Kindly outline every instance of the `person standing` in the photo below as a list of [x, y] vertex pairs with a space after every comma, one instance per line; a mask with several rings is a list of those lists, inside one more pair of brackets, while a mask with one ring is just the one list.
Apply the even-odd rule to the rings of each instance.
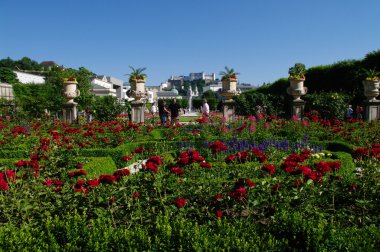
[[157, 108], [155, 102], [153, 102], [152, 105], [151, 109], [153, 120], [154, 122], [155, 120], [156, 115], [157, 111]]
[[167, 120], [169, 111], [166, 106], [166, 102], [165, 101], [161, 101], [163, 102], [159, 103], [158, 107], [159, 115], [161, 123], [161, 124], [165, 124]]
[[173, 125], [178, 121], [179, 111], [180, 107], [178, 103], [176, 103], [176, 98], [174, 98], [172, 103], [169, 106], [169, 108], [171, 116], [172, 123]]
[[201, 111], [202, 111], [202, 115], [205, 117], [209, 117], [209, 111], [210, 113], [209, 108], [209, 106], [206, 99], [204, 99]]

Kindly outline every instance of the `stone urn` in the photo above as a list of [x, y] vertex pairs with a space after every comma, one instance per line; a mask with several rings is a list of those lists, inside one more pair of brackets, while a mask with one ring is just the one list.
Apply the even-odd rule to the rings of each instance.
[[303, 101], [301, 100], [303, 99], [299, 98], [307, 93], [307, 87], [304, 87], [304, 79], [289, 79], [290, 83], [290, 87], [287, 88], [287, 93], [292, 96], [293, 96], [294, 100], [292, 101]]
[[379, 101], [375, 98], [379, 95], [379, 86], [380, 82], [377, 80], [364, 80], [362, 81], [364, 88], [364, 95], [367, 97], [368, 101]]
[[237, 90], [237, 79], [235, 78], [227, 78], [222, 80], [222, 90], [221, 95], [227, 99], [225, 100], [229, 100], [233, 98], [232, 97], [240, 94], [240, 92], [241, 91]]
[[145, 80], [141, 79], [136, 79], [138, 80], [132, 80], [130, 81], [131, 91], [131, 96], [136, 100], [140, 100], [146, 97], [147, 95], [145, 88]]
[[66, 103], [68, 104], [72, 104], [76, 103], [74, 101], [75, 98], [80, 96], [80, 90], [76, 88], [78, 83], [75, 78], [68, 78], [64, 80], [63, 87], [63, 95], [66, 99], [67, 100]]

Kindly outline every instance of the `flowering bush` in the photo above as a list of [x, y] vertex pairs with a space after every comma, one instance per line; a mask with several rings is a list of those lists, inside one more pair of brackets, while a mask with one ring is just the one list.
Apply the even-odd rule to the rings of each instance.
[[[27, 126], [11, 121], [1, 121], [0, 140], [5, 142], [0, 150], [0, 218], [4, 225], [0, 227], [0, 235], [7, 248], [15, 248], [19, 244], [38, 250], [51, 246], [67, 248], [74, 245], [81, 250], [98, 250], [100, 245], [105, 250], [138, 248], [142, 250], [173, 250], [198, 248], [208, 250], [274, 250], [286, 246], [295, 250], [338, 250], [343, 243], [353, 250], [365, 249], [371, 251], [376, 245], [379, 218], [377, 212], [379, 184], [380, 127], [377, 122], [346, 121], [321, 119], [314, 111], [303, 120], [290, 121], [264, 115], [241, 118], [231, 124], [198, 124], [178, 127], [152, 126], [150, 133], [158, 130], [179, 133], [169, 140], [164, 133], [157, 142], [147, 133], [147, 126], [130, 124], [117, 121], [88, 123], [81, 125], [69, 125], [58, 122], [29, 122]], [[20, 240], [20, 234], [32, 236]], [[108, 166], [100, 160], [107, 160]]]

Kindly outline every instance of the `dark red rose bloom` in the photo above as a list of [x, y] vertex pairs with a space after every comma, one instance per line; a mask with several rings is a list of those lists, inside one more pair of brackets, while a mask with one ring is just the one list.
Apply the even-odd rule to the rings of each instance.
[[206, 162], [202, 162], [201, 161], [200, 166], [206, 168], [211, 169], [212, 165]]
[[134, 198], [136, 198], [140, 196], [141, 195], [137, 192], [134, 192], [132, 196]]
[[356, 148], [358, 149], [354, 149], [354, 154], [355, 158], [359, 159], [363, 159], [364, 157], [368, 156], [369, 152], [369, 150], [368, 149], [360, 148]]
[[53, 184], [53, 180], [49, 179], [48, 179], [43, 182], [42, 183], [48, 187], [52, 186]]
[[123, 162], [124, 162], [128, 161], [132, 159], [132, 157], [128, 155], [127, 155], [125, 156], [124, 156], [121, 158]]
[[0, 179], [0, 190], [5, 190], [5, 191], [9, 190], [9, 189], [8, 185], [6, 181], [2, 179]]
[[37, 154], [32, 154], [30, 157], [31, 160], [40, 160], [39, 155]]
[[185, 198], [179, 198], [175, 201], [175, 205], [179, 208], [181, 208], [185, 206], [188, 202]]
[[122, 177], [127, 176], [131, 175], [130, 174], [130, 171], [127, 169], [119, 169], [115, 171], [113, 175], [116, 177], [117, 181], [119, 181]]
[[209, 147], [212, 151], [214, 153], [220, 152], [228, 149], [228, 148], [223, 142], [217, 141], [212, 143], [209, 146]]
[[275, 172], [275, 166], [272, 164], [265, 164], [262, 169], [262, 171], [268, 172], [270, 174], [274, 174]]
[[320, 162], [315, 162], [314, 165], [316, 167], [316, 171], [321, 172], [319, 173], [325, 174], [326, 172], [330, 172], [331, 169], [330, 168], [329, 163], [325, 162], [326, 161], [322, 161]]
[[9, 182], [12, 182], [16, 180], [16, 172], [15, 172], [11, 170], [7, 170], [5, 173], [6, 180]]
[[239, 201], [242, 201], [246, 195], [246, 188], [241, 187], [236, 189], [235, 190], [235, 191], [229, 193], [229, 196]]
[[240, 151], [242, 152], [237, 152], [237, 155], [236, 155], [239, 161], [239, 162], [243, 163], [247, 161], [250, 157], [249, 153], [246, 151]]
[[99, 178], [99, 182], [103, 184], [111, 184], [115, 182], [116, 181], [116, 177], [112, 175], [106, 174], [102, 175]]
[[99, 180], [97, 179], [91, 179], [93, 180], [88, 180], [87, 179], [86, 184], [92, 187], [97, 187], [99, 184]]
[[184, 166], [190, 163], [190, 159], [187, 157], [182, 157], [184, 158], [180, 158], [177, 162], [178, 165], [183, 166]]
[[236, 157], [237, 156], [228, 156], [225, 158], [225, 162], [228, 164], [233, 163], [235, 161]]
[[84, 170], [77, 170], [79, 171], [70, 172], [69, 174], [69, 178], [76, 177], [84, 175], [85, 175], [88, 173]]
[[216, 214], [218, 218], [222, 218], [223, 216], [223, 212], [220, 210], [216, 210]]
[[80, 164], [80, 163], [76, 165], [77, 170], [78, 169], [82, 169], [83, 168], [83, 164]]
[[223, 198], [222, 194], [217, 194], [214, 198], [214, 204], [220, 204], [220, 203], [223, 199]]
[[339, 161], [330, 161], [332, 162], [328, 162], [329, 167], [333, 170], [339, 170], [341, 167], [341, 162]]
[[255, 183], [253, 182], [249, 179], [247, 179], [246, 182], [247, 186], [250, 187], [255, 187]]
[[156, 173], [157, 171], [158, 173], [158, 167], [157, 163], [150, 161], [145, 164], [145, 168], [146, 170], [150, 170]]
[[171, 171], [169, 172], [174, 173], [178, 175], [183, 175], [185, 173], [181, 168], [177, 167], [174, 167], [169, 170]]
[[161, 165], [162, 164], [162, 160], [161, 157], [157, 156], [152, 156], [146, 161], [149, 162], [153, 162], [157, 164], [157, 165]]

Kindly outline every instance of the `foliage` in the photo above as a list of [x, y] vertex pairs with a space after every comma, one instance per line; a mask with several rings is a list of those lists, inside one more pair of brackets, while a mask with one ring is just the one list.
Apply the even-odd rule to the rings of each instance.
[[15, 101], [18, 109], [16, 113], [20, 116], [32, 118], [35, 117], [40, 117], [45, 114], [46, 114], [45, 110], [53, 111], [57, 111], [57, 104], [55, 104], [56, 99], [54, 96], [54, 91], [51, 85], [47, 84], [41, 84], [37, 85], [33, 84], [14, 84], [13, 89], [15, 97]]
[[14, 84], [19, 82], [17, 78], [17, 76], [10, 68], [6, 67], [0, 67], [0, 82], [2, 82], [10, 84]]
[[332, 92], [325, 92], [317, 94], [317, 93], [312, 94], [308, 94], [303, 97], [306, 102], [306, 110], [309, 111], [315, 110], [319, 112], [322, 118], [328, 119], [332, 119], [334, 118], [339, 120], [343, 120], [348, 106], [349, 96], [340, 93]]
[[254, 91], [248, 91], [241, 94], [241, 95], [234, 98], [237, 104], [236, 111], [239, 115], [256, 115], [258, 106], [262, 107], [262, 108], [266, 107], [266, 113], [270, 114], [274, 114], [274, 109], [271, 103], [268, 99], [268, 96], [261, 93], [259, 93], [253, 90]]
[[[119, 121], [97, 122], [70, 125], [56, 121], [32, 120], [19, 125], [19, 120], [9, 121], [0, 119], [0, 151], [21, 149], [18, 153], [27, 154], [15, 159], [0, 160], [0, 250], [12, 251], [27, 248], [31, 250], [105, 250], [114, 251], [139, 249], [156, 251], [185, 250], [203, 250], [280, 251], [284, 249], [302, 251], [338, 251], [346, 249], [354, 251], [378, 251], [380, 237], [378, 208], [380, 141], [380, 122], [321, 120], [309, 114], [304, 120], [287, 121], [270, 116], [241, 118], [228, 124], [214, 117], [213, 122], [184, 125], [154, 127], [155, 134], [147, 134], [153, 125], [138, 125]], [[112, 170], [127, 167], [132, 163], [139, 171], [129, 175], [129, 170]], [[324, 151], [322, 147], [313, 144], [310, 139], [314, 142], [340, 152]], [[358, 175], [357, 167], [363, 168]]]
[[380, 72], [375, 70], [377, 69], [375, 68], [371, 69], [363, 69], [365, 76], [365, 80], [376, 81], [380, 80], [379, 79]]
[[304, 64], [302, 63], [296, 63], [293, 67], [289, 68], [289, 72], [288, 70], [289, 75], [289, 79], [305, 79], [306, 68]]
[[129, 82], [139, 80], [145, 80], [147, 77], [148, 76], [144, 73], [143, 73], [146, 69], [145, 67], [141, 68], [135, 68], [131, 66], [129, 66], [132, 71], [130, 74], [125, 74], [129, 76]]
[[96, 96], [94, 100], [92, 107], [92, 112], [96, 119], [100, 121], [110, 121], [114, 120], [117, 116], [117, 115], [121, 114], [126, 110], [126, 106], [118, 101], [116, 97], [110, 96]]
[[8, 58], [0, 60], [0, 68], [4, 67], [9, 68], [12, 70], [34, 70], [38, 71], [43, 70], [43, 67], [37, 62], [27, 57], [23, 57], [22, 59], [18, 60], [13, 60], [8, 57]]
[[234, 69], [232, 68], [228, 68], [226, 65], [225, 67], [225, 71], [221, 71], [219, 74], [222, 76], [222, 80], [231, 79], [237, 79], [237, 75], [239, 75], [239, 73], [236, 73]]

